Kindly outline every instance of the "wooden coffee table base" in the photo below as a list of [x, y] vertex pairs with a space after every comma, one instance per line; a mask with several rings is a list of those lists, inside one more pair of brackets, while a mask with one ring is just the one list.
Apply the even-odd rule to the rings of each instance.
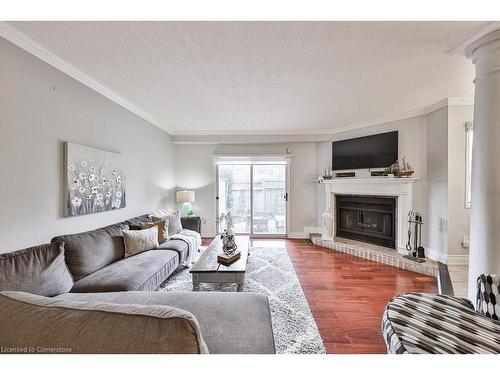
[[222, 242], [218, 235], [207, 248], [190, 270], [192, 275], [193, 291], [200, 290], [200, 283], [236, 283], [238, 286], [237, 291], [242, 291], [244, 284], [246, 268], [249, 250], [249, 236], [236, 236], [236, 243], [241, 254], [240, 258], [230, 265], [219, 264], [217, 260], [217, 256], [222, 253]]
[[237, 290], [238, 292], [243, 291], [245, 275], [244, 273], [237, 273], [231, 274], [226, 272], [224, 273], [214, 273], [200, 272], [202, 273], [193, 272], [192, 275], [193, 291], [200, 291], [200, 283], [235, 283], [238, 285]]

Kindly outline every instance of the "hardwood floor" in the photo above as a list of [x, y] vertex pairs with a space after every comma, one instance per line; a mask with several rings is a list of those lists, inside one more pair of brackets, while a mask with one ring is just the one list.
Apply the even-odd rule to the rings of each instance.
[[[436, 278], [389, 266], [309, 244], [304, 240], [266, 240], [266, 246], [272, 246], [274, 241], [277, 246], [283, 246], [283, 241], [293, 264], [328, 353], [386, 353], [386, 348], [381, 332], [381, 320], [384, 309], [389, 300], [396, 295], [408, 292], [430, 292], [437, 293], [437, 282]], [[204, 244], [208, 244], [210, 240], [203, 240]]]
[[381, 319], [385, 306], [393, 296], [408, 292], [437, 292], [437, 282], [436, 278], [389, 266], [309, 244], [304, 240], [285, 240], [288, 253], [293, 264], [328, 353], [386, 353], [386, 347], [381, 332]]

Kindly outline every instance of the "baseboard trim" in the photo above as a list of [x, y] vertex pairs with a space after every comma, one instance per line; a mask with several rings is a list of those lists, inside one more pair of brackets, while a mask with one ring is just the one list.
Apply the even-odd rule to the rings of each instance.
[[438, 251], [429, 248], [425, 248], [426, 256], [431, 259], [444, 264], [448, 264], [448, 259], [447, 254], [442, 253]]
[[449, 255], [447, 256], [448, 260], [447, 264], [450, 265], [468, 265], [469, 263], [469, 255]]
[[307, 239], [309, 238], [309, 234], [304, 232], [291, 232], [287, 234], [287, 238], [294, 239]]

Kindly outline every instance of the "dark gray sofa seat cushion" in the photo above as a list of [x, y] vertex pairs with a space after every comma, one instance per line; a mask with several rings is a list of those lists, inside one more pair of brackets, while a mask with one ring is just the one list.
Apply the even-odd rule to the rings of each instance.
[[128, 229], [128, 225], [124, 223], [119, 223], [113, 225], [86, 232], [58, 236], [52, 239], [52, 241], [60, 241], [65, 243], [65, 254], [66, 262], [75, 280], [78, 280], [124, 257], [124, 244], [121, 230]]
[[271, 322], [270, 308], [267, 297], [263, 295], [252, 293], [208, 292], [129, 292], [125, 293], [106, 293], [78, 294], [70, 293], [59, 296], [56, 298], [85, 301], [94, 301], [122, 304], [157, 305], [166, 305], [181, 309], [192, 313], [200, 324], [202, 336], [210, 353], [241, 354], [247, 353], [254, 354], [262, 354], [275, 353], [274, 339]]
[[24, 249], [9, 253], [0, 254], [0, 291], [18, 291], [31, 293], [49, 297], [70, 291], [73, 285], [73, 279], [65, 262], [64, 251], [64, 244], [60, 242], [53, 242], [55, 243], [41, 245]]
[[84, 278], [76, 281], [71, 291], [76, 293], [95, 292], [136, 291], [154, 291], [178, 266], [178, 256], [176, 252], [168, 250], [150, 250], [121, 260], [103, 268]]
[[163, 243], [158, 246], [158, 249], [166, 250], [170, 250], [174, 251], [178, 254], [179, 258], [179, 264], [181, 264], [187, 257], [189, 252], [189, 248], [187, 243], [185, 241], [178, 239], [171, 239]]

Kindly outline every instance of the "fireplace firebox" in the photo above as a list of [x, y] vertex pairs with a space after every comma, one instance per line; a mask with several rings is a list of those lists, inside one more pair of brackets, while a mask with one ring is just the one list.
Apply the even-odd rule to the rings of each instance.
[[336, 195], [335, 207], [336, 215], [336, 236], [342, 237], [379, 245], [386, 247], [395, 248], [396, 234], [396, 197], [384, 197], [349, 195]]

